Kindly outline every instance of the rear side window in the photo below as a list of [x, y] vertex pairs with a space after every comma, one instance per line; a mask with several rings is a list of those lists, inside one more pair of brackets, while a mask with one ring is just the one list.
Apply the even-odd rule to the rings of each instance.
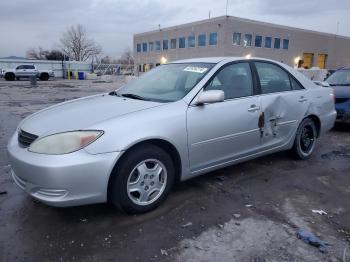
[[260, 80], [261, 90], [263, 94], [278, 92], [291, 91], [292, 89], [290, 78], [288, 73], [276, 65], [268, 63], [257, 62], [255, 63], [258, 74]]
[[27, 65], [26, 64], [25, 69], [34, 69], [36, 68], [32, 65]]
[[220, 90], [224, 91], [225, 99], [229, 99], [242, 97], [249, 96], [253, 95], [253, 85], [251, 72], [250, 67], [248, 63], [235, 63], [237, 64], [232, 64], [225, 67], [219, 71], [212, 81], [209, 82], [205, 88], [205, 90]]

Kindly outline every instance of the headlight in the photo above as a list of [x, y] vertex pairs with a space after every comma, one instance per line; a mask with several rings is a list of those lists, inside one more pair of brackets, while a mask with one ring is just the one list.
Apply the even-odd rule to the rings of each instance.
[[28, 150], [35, 153], [49, 154], [54, 155], [65, 154], [73, 152], [81, 149], [85, 147], [93, 142], [100, 137], [103, 133], [103, 131], [74, 131], [70, 132], [59, 133], [45, 137], [33, 142], [30, 146]]

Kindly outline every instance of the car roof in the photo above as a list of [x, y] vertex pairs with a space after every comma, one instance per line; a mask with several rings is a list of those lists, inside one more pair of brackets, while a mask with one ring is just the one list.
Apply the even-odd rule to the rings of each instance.
[[248, 58], [246, 57], [205, 57], [203, 58], [194, 58], [182, 60], [178, 60], [176, 61], [170, 62], [170, 64], [179, 63], [215, 63], [215, 64], [219, 63], [223, 61], [228, 62], [242, 60], [260, 60], [265, 61], [278, 62], [273, 60], [263, 58], [253, 57]]
[[169, 63], [218, 63], [222, 61], [223, 60], [227, 59], [227, 57], [206, 57], [204, 58], [195, 58], [180, 60], [174, 61]]

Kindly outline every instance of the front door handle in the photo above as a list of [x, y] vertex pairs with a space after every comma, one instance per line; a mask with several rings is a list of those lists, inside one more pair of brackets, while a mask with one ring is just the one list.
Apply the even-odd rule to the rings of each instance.
[[298, 101], [302, 103], [302, 102], [306, 102], [308, 99], [303, 96], [301, 96]]
[[253, 112], [261, 110], [260, 109], [260, 107], [255, 105], [254, 103], [253, 106], [252, 104], [248, 110], [248, 112]]

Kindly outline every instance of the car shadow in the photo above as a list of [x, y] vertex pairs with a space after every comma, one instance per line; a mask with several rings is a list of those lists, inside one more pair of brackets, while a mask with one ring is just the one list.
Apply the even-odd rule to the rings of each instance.
[[344, 132], [350, 132], [350, 122], [336, 122], [333, 128], [335, 131]]

